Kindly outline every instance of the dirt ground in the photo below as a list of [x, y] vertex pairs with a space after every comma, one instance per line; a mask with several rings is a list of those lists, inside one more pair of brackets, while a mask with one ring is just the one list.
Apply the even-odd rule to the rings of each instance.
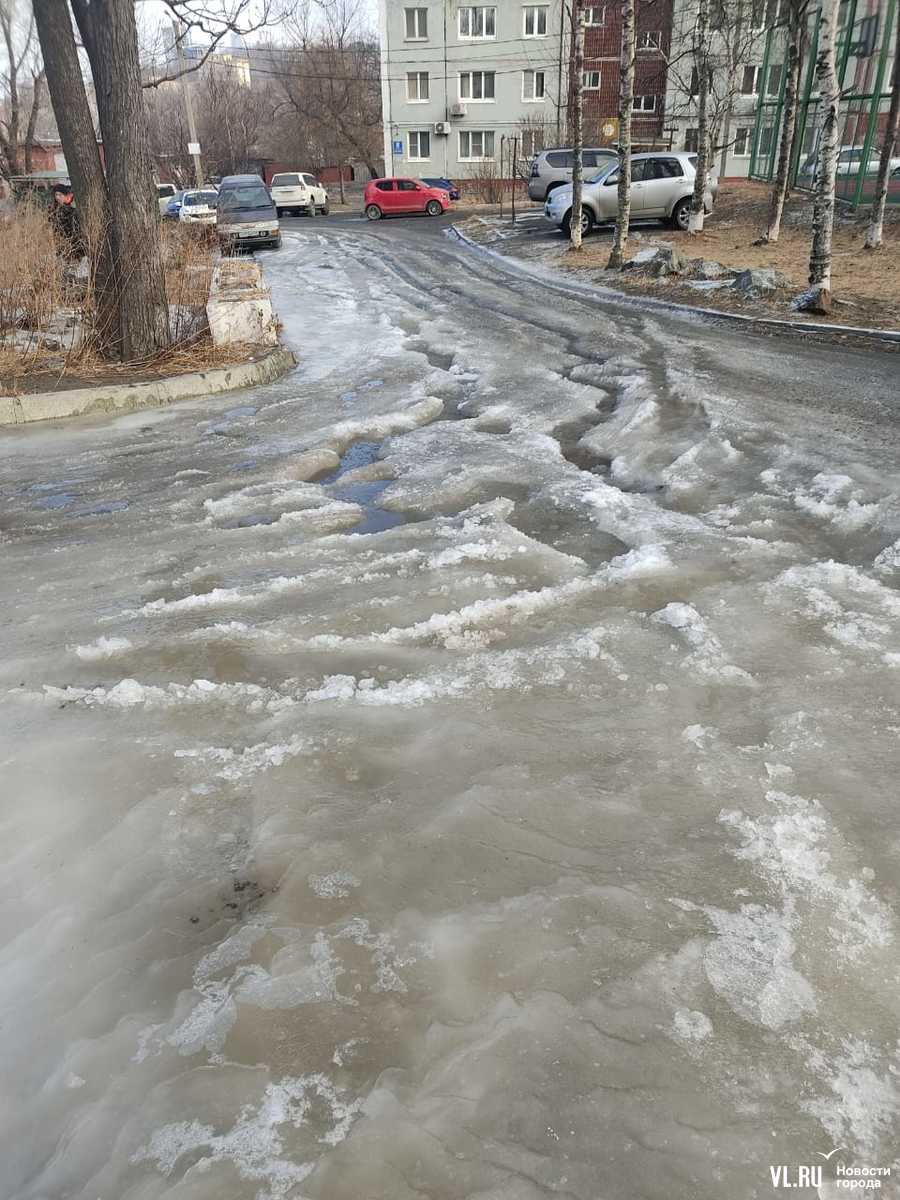
[[[642, 274], [605, 271], [610, 249], [610, 232], [596, 232], [586, 239], [580, 253], [571, 252], [560, 238], [537, 239], [525, 244], [501, 231], [494, 233], [474, 222], [466, 231], [478, 241], [492, 241], [500, 252], [545, 261], [563, 270], [588, 275], [593, 281], [633, 294], [648, 294], [690, 306], [783, 319], [798, 318], [790, 303], [806, 287], [811, 235], [812, 208], [810, 195], [797, 191], [787, 203], [779, 241], [775, 245], [753, 246], [766, 224], [770, 189], [764, 184], [742, 181], [722, 184], [714, 213], [707, 218], [703, 234], [691, 235], [653, 224], [634, 227], [629, 242], [629, 258], [653, 243], [673, 244], [684, 259], [706, 258], [734, 268], [773, 267], [789, 282], [765, 299], [747, 299], [729, 289], [709, 291], [695, 289], [678, 276], [655, 280]], [[883, 247], [872, 253], [863, 249], [869, 211], [855, 213], [839, 208], [835, 220], [833, 278], [834, 312], [829, 318], [803, 314], [801, 319], [841, 325], [900, 330], [900, 206], [887, 209]]]
[[[758, 312], [785, 317], [792, 315], [789, 302], [806, 287], [811, 236], [812, 207], [809, 195], [796, 192], [787, 204], [779, 240], [775, 245], [753, 246], [766, 224], [770, 190], [765, 185], [747, 181], [722, 185], [714, 213], [708, 218], [703, 233], [694, 235], [668, 229], [657, 234], [642, 230], [642, 241], [632, 242], [632, 255], [649, 242], [659, 240], [675, 245], [684, 258], [707, 258], [732, 267], [773, 267], [791, 283], [768, 300], [745, 300], [728, 290], [699, 293], [680, 281], [623, 279], [625, 290], [649, 291], [680, 302], [730, 311]], [[883, 247], [873, 253], [863, 249], [868, 217], [867, 210], [859, 213], [838, 211], [835, 222], [832, 284], [835, 306], [831, 318], [816, 318], [827, 323], [900, 329], [900, 212], [889, 208], [885, 226]], [[605, 267], [609, 246], [588, 240], [580, 256], [566, 254], [565, 268], [570, 269], [586, 268]]]

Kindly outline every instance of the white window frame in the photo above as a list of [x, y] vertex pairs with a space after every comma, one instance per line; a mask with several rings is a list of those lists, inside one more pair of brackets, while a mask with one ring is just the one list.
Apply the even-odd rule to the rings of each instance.
[[[549, 17], [549, 5], [525, 5], [523, 8], [522, 37], [529, 40], [540, 39], [548, 37]], [[544, 24], [544, 32], [538, 32], [539, 16], [543, 12]], [[530, 14], [532, 18], [533, 32], [528, 32], [528, 20]]]
[[[604, 27], [606, 24], [606, 5], [600, 5], [598, 6], [589, 6], [584, 9], [585, 15], [585, 23], [586, 27]], [[600, 20], [594, 20], [594, 14], [600, 13]]]
[[[480, 135], [482, 140], [482, 152], [484, 148], [484, 140], [487, 135], [491, 135], [493, 143], [495, 143], [495, 134], [493, 130], [479, 129], [459, 130], [458, 141], [458, 159], [462, 162], [473, 162], [494, 161], [495, 145], [492, 145], [491, 154], [471, 155], [472, 141], [475, 135]], [[469, 138], [469, 155], [463, 155], [463, 137]]]
[[[414, 162], [426, 162], [431, 161], [431, 130], [426, 129], [424, 130], [407, 130], [407, 161]], [[427, 145], [428, 153], [424, 156], [419, 153], [421, 149], [421, 137], [424, 135], [427, 139]], [[413, 154], [413, 137], [416, 137], [416, 148], [417, 152]]]
[[[739, 126], [735, 128], [735, 138], [731, 153], [734, 158], [747, 158], [751, 157], [753, 136], [753, 126]], [[744, 149], [738, 150], [738, 135], [743, 132], [746, 135], [744, 141]]]
[[[496, 18], [497, 10], [495, 5], [478, 5], [476, 6], [461, 6], [458, 10], [458, 22], [457, 27], [459, 40], [466, 41], [479, 41], [494, 40], [496, 36]], [[463, 13], [469, 14], [468, 21], [470, 30], [474, 19], [472, 15], [478, 12], [482, 13], [481, 22], [483, 31], [487, 26], [487, 13], [493, 13], [493, 32], [489, 33], [484, 32], [472, 34], [463, 32]]]
[[[599, 91], [601, 84], [601, 74], [600, 69], [586, 69], [582, 71], [582, 91]], [[586, 82], [586, 77], [589, 80], [596, 76], [596, 83]]]
[[[404, 9], [404, 41], [428, 41], [428, 36], [427, 30], [428, 24], [428, 12], [427, 8], [421, 7], [409, 7]], [[408, 18], [408, 13], [414, 13], [415, 17], [413, 22], [416, 32], [413, 36], [408, 33], [409, 24]], [[424, 22], [425, 33], [420, 32], [421, 27]]]
[[[530, 68], [522, 71], [522, 101], [525, 103], [544, 103], [546, 94], [546, 73], [544, 69], [536, 69]], [[526, 82], [529, 75], [532, 77], [532, 95], [527, 95]], [[541, 80], [541, 91], [540, 95], [536, 94], [536, 84], [538, 76]]]
[[[657, 106], [656, 102], [657, 98], [655, 94], [643, 94], [633, 96], [633, 104], [632, 111], [634, 115], [645, 114], [655, 114]], [[638, 101], [644, 102], [651, 101], [649, 108], [645, 103], [638, 105]]]
[[[457, 92], [458, 98], [461, 103], [469, 104], [496, 103], [496, 71], [470, 70], [469, 71], [459, 72], [457, 78]], [[482, 93], [485, 89], [485, 77], [492, 77], [492, 89], [494, 93], [491, 97], [476, 97], [463, 95], [462, 79], [467, 75], [469, 82], [469, 89], [470, 93], [474, 91], [473, 78], [476, 74], [482, 76]]]
[[638, 43], [637, 48], [638, 52], [659, 52], [661, 44], [661, 39], [659, 31], [642, 31], [638, 36]]
[[[430, 74], [426, 71], [414, 71], [406, 73], [406, 99], [409, 104], [421, 104], [428, 103], [430, 99]], [[411, 95], [410, 83], [412, 79], [416, 81], [416, 96]], [[421, 91], [421, 82], [424, 76], [427, 95], [422, 98]]]
[[[740, 95], [749, 98], [755, 97], [759, 95], [759, 89], [761, 73], [761, 66], [752, 64], [743, 64], [740, 89]], [[749, 92], [744, 91], [744, 76], [746, 71], [752, 69], [753, 73], [753, 90]]]

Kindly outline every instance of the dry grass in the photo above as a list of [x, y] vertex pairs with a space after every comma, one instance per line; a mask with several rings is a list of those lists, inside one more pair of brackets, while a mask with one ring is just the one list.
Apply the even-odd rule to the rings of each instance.
[[[713, 215], [707, 219], [703, 234], [692, 235], [672, 230], [640, 230], [643, 239], [661, 240], [676, 246], [683, 257], [712, 259], [730, 267], [773, 267], [790, 283], [768, 301], [747, 301], [728, 291], [698, 293], [677, 280], [639, 281], [617, 276], [613, 286], [652, 292], [695, 305], [739, 311], [755, 311], [782, 317], [790, 315], [790, 300], [806, 287], [811, 237], [811, 198], [797, 191], [788, 202], [779, 240], [775, 245], [753, 246], [766, 224], [770, 188], [763, 184], [744, 181], [722, 185]], [[863, 249], [868, 213], [839, 211], [834, 229], [833, 291], [836, 301], [833, 323], [900, 329], [900, 212], [889, 208], [884, 229], [884, 245], [874, 253]], [[579, 255], [567, 255], [566, 269], [605, 268], [610, 250], [607, 239], [589, 238]], [[630, 248], [634, 254], [641, 248], [641, 242], [633, 241]]]
[[162, 226], [161, 246], [172, 335], [172, 348], [154, 359], [124, 364], [105, 362], [96, 352], [91, 335], [96, 313], [94, 281], [89, 271], [73, 279], [74, 267], [56, 238], [46, 209], [36, 204], [20, 205], [3, 229], [3, 254], [0, 258], [0, 391], [29, 391], [82, 386], [88, 383], [128, 376], [133, 379], [180, 373], [246, 360], [249, 352], [243, 347], [215, 348], [209, 336], [205, 314], [211, 279], [219, 251], [214, 227]]

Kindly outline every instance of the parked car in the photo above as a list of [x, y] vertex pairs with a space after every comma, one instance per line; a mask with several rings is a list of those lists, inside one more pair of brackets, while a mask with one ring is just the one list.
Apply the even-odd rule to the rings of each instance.
[[449, 194], [444, 188], [430, 187], [422, 181], [404, 178], [382, 178], [368, 181], [364, 194], [364, 213], [369, 220], [377, 220], [386, 214], [423, 212], [431, 216], [439, 216], [449, 208], [451, 203]]
[[[570, 149], [555, 149], [538, 152], [532, 163], [528, 187], [528, 195], [532, 200], [543, 201], [557, 188], [571, 182], [574, 163], [574, 151]], [[585, 177], [617, 158], [617, 151], [609, 148], [585, 148], [583, 152], [583, 166]]]
[[329, 209], [328, 194], [324, 186], [312, 174], [297, 172], [274, 174], [270, 187], [271, 196], [279, 216], [286, 212], [303, 210], [314, 216], [317, 209], [327, 216]]
[[[694, 186], [696, 155], [683, 152], [648, 152], [632, 156], [631, 216], [633, 220], [652, 219], [669, 219], [676, 228], [687, 229]], [[582, 201], [582, 232], [586, 235], [594, 225], [616, 221], [617, 211], [618, 161], [606, 166], [583, 186]], [[551, 192], [545, 203], [545, 215], [569, 236], [572, 201], [572, 186], [566, 185]], [[705, 198], [705, 210], [711, 212], [718, 190], [718, 179], [710, 175]]]
[[276, 207], [260, 176], [245, 174], [222, 178], [218, 195], [217, 212], [217, 228], [220, 244], [225, 248], [236, 249], [243, 245], [257, 246], [266, 245], [278, 248], [281, 244], [281, 234]]
[[[862, 171], [865, 149], [863, 145], [842, 146], [838, 149], [836, 174], [838, 178], [859, 175]], [[818, 152], [813, 152], [801, 165], [798, 172], [799, 179], [808, 185], [813, 182], [818, 164]], [[865, 169], [866, 176], [878, 174], [881, 155], [881, 148], [873, 145], [870, 149]], [[890, 159], [890, 171], [900, 167], [900, 155]]]
[[438, 178], [425, 178], [420, 181], [430, 187], [435, 187], [447, 191], [451, 201], [458, 201], [460, 198], [460, 193], [458, 187], [451, 180], [442, 177]]
[[173, 220], [178, 220], [180, 217], [181, 201], [184, 193], [181, 191], [176, 191], [165, 203], [162, 213], [164, 219]]
[[218, 191], [213, 188], [209, 189], [186, 191], [182, 194], [179, 215], [180, 222], [187, 224], [195, 223], [210, 224], [216, 224], [216, 209], [218, 201]]
[[156, 186], [157, 197], [160, 214], [164, 216], [167, 214], [167, 208], [170, 201], [177, 193], [178, 190], [174, 184], [170, 183], [157, 183]]

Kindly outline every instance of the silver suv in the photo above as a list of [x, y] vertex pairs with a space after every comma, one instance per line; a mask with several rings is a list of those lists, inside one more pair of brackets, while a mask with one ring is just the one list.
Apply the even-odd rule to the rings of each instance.
[[[555, 188], [571, 182], [574, 162], [574, 152], [570, 149], [555, 149], [538, 152], [533, 161], [528, 186], [528, 194], [531, 199], [537, 201], [544, 201]], [[617, 152], [608, 148], [586, 148], [583, 152], [583, 166], [586, 178], [611, 161], [617, 159]]]
[[[669, 219], [679, 230], [688, 228], [690, 205], [694, 187], [696, 154], [666, 151], [636, 154], [632, 158], [631, 219], [636, 221], [646, 219]], [[582, 198], [582, 233], [587, 234], [594, 224], [614, 222], [617, 215], [618, 161], [606, 166], [593, 178], [584, 183]], [[552, 191], [545, 204], [544, 215], [568, 235], [572, 203], [572, 186], [568, 185]], [[718, 189], [718, 180], [710, 175], [705, 196], [705, 211], [711, 212]]]

